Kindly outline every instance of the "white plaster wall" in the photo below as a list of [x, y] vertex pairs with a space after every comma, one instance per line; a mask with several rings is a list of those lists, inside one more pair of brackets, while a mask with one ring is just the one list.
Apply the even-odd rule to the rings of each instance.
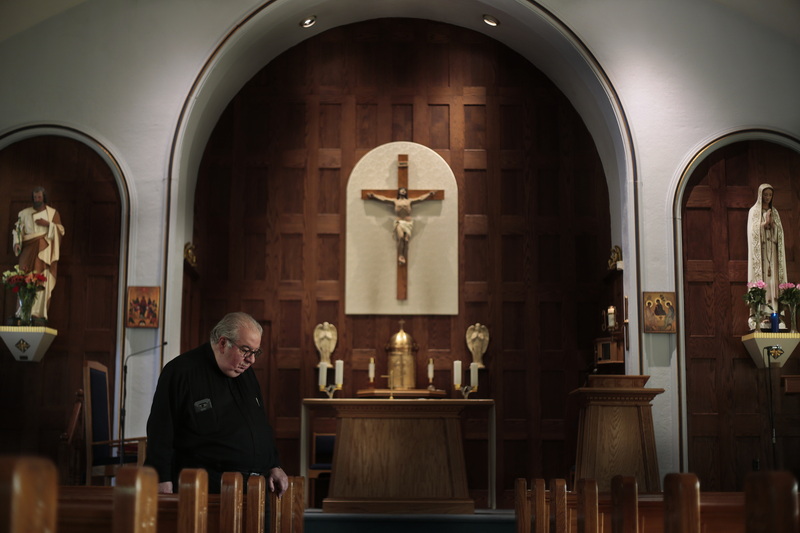
[[[567, 2], [544, 0], [547, 5], [571, 27], [596, 56], [615, 87], [629, 121], [635, 149], [638, 176], [639, 288], [626, 287], [626, 293], [632, 298], [644, 291], [676, 290], [675, 251], [673, 225], [673, 204], [682, 173], [696, 154], [711, 141], [737, 130], [762, 128], [800, 137], [800, 99], [797, 95], [800, 82], [800, 3], [777, 1], [761, 3], [759, 10], [744, 2], [606, 0], [598, 2]], [[654, 418], [661, 474], [680, 470], [680, 376], [676, 335], [648, 334], [642, 336], [641, 368], [629, 361], [628, 372], [652, 375], [647, 386], [667, 389], [654, 402]], [[778, 16], [769, 14], [769, 9], [780, 9]]]
[[[766, 0], [753, 7], [743, 0], [544, 0], [540, 3], [566, 25], [553, 30], [564, 38], [548, 47], [534, 46], [537, 7], [523, 0], [383, 0], [278, 0], [267, 5], [264, 17], [287, 17], [314, 12], [335, 14], [336, 25], [375, 16], [420, 16], [471, 27], [502, 40], [546, 71], [573, 101], [597, 141], [609, 179], [614, 244], [622, 244], [626, 257], [626, 293], [631, 299], [633, 333], [628, 372], [651, 374], [650, 386], [667, 388], [654, 405], [661, 474], [680, 468], [677, 337], [669, 335], [637, 335], [638, 295], [644, 290], [676, 290], [672, 208], [675, 191], [682, 172], [702, 146], [725, 134], [747, 128], [763, 128], [800, 138], [800, 35], [800, 8], [791, 0]], [[128, 330], [118, 357], [169, 341], [164, 353], [166, 359], [178, 354], [181, 258], [175, 257], [187, 232], [186, 219], [168, 211], [192, 207], [174, 191], [193, 190], [193, 176], [171, 173], [170, 155], [180, 124], [182, 109], [211, 54], [226, 35], [261, 5], [255, 0], [85, 0], [68, 8], [36, 11], [39, 17], [19, 17], [21, 0], [6, 0], [0, 8], [0, 136], [31, 125], [44, 124], [74, 128], [99, 141], [119, 163], [132, 211], [127, 285], [165, 285], [168, 331]], [[159, 363], [158, 350], [130, 359], [127, 436], [143, 434]], [[587, 86], [567, 50], [577, 35], [612, 85], [622, 107], [616, 112], [596, 105], [605, 95]], [[462, 18], [482, 11], [509, 15], [495, 34]], [[621, 115], [629, 122], [632, 145], [628, 148], [614, 144], [613, 135]], [[293, 42], [289, 39], [277, 46], [284, 49]]]
[[[131, 199], [130, 244], [127, 268], [128, 280], [121, 280], [120, 295], [126, 285], [164, 286], [169, 156], [181, 108], [203, 64], [225, 34], [241, 18], [253, 2], [199, 0], [149, 1], [99, 0], [80, 3], [17, 33], [2, 31], [8, 36], [0, 45], [0, 136], [22, 127], [46, 124], [76, 129], [97, 140], [118, 161]], [[146, 419], [160, 366], [160, 350], [151, 350], [129, 360], [126, 436], [144, 435]], [[118, 368], [122, 368], [122, 356], [161, 344], [161, 331], [128, 329], [124, 344], [120, 336]], [[165, 356], [177, 355], [178, 341], [166, 346]], [[13, 27], [4, 14], [0, 4], [0, 20]]]

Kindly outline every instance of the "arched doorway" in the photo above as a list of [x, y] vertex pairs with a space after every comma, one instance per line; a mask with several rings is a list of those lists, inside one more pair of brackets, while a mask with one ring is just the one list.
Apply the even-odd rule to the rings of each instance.
[[[404, 327], [419, 342], [418, 383], [425, 381], [423, 362], [436, 359], [435, 385], [450, 391], [452, 361], [465, 359], [464, 331], [478, 321], [492, 329], [493, 360], [483, 375], [479, 396], [497, 401], [499, 486], [503, 507], [513, 503], [513, 480], [518, 477], [567, 477], [574, 460], [576, 413], [567, 393], [580, 386], [592, 362], [592, 339], [599, 335], [599, 311], [610, 242], [609, 201], [604, 171], [591, 136], [567, 99], [539, 70], [502, 44], [464, 28], [415, 19], [384, 19], [332, 29], [285, 52], [256, 74], [230, 103], [211, 135], [198, 176], [193, 238], [199, 266], [188, 275], [199, 308], [185, 308], [181, 315], [201, 320], [191, 344], [199, 343], [222, 312], [243, 309], [270, 327], [268, 371], [262, 381], [284, 461], [291, 468], [296, 460], [301, 398], [316, 396], [316, 352], [309, 332], [323, 320], [337, 325], [340, 342], [334, 357], [345, 359], [345, 397], [367, 387], [367, 363], [372, 356], [385, 374], [384, 344], [397, 327], [397, 316], [345, 316], [343, 297], [345, 194], [348, 175], [362, 154], [389, 141], [416, 141], [436, 151], [451, 165], [459, 185], [460, 308], [458, 316], [412, 316]], [[485, 413], [470, 413], [467, 452], [482, 457], [487, 451]], [[473, 497], [485, 506], [487, 474], [480, 469], [469, 469]]]
[[[2, 453], [32, 453], [56, 458], [59, 436], [64, 432], [77, 390], [82, 387], [83, 361], [89, 358], [107, 365], [113, 380], [120, 330], [118, 316], [120, 280], [124, 280], [124, 270], [120, 269], [122, 229], [127, 217], [114, 169], [109, 166], [108, 157], [101, 156], [102, 148], [78, 133], [57, 128], [42, 128], [10, 134], [0, 142], [0, 197], [4, 202], [3, 232], [0, 236], [0, 263], [4, 271], [17, 263], [10, 242], [10, 229], [20, 209], [30, 206], [31, 189], [40, 184], [47, 190], [49, 204], [59, 210], [66, 233], [62, 243], [57, 282], [49, 312], [49, 326], [58, 330], [58, 335], [40, 364], [17, 362], [8, 353], [0, 359], [0, 400], [7, 408], [0, 424]], [[15, 300], [6, 292], [0, 309], [4, 320], [15, 312]]]
[[[800, 275], [800, 242], [797, 237], [800, 226], [800, 152], [788, 147], [788, 141], [774, 142], [779, 137], [760, 134], [741, 134], [737, 143], [725, 139], [711, 146], [688, 178], [680, 208], [685, 326], [684, 362], [686, 381], [687, 440], [688, 470], [697, 473], [705, 490], [742, 490], [744, 477], [750, 470], [780, 468], [799, 472], [800, 464], [794, 451], [798, 446], [797, 419], [800, 408], [796, 400], [782, 394], [779, 380], [781, 374], [798, 374], [798, 357], [791, 358], [782, 369], [769, 372], [756, 368], [741, 341], [741, 336], [750, 332], [747, 323], [748, 309], [742, 298], [747, 289], [747, 213], [755, 201], [759, 185], [766, 182], [774, 186], [776, 193], [774, 204], [779, 209], [785, 232], [789, 281], [796, 281]], [[768, 411], [770, 377], [775, 387], [774, 398], [777, 432], [776, 461], [773, 460]]]

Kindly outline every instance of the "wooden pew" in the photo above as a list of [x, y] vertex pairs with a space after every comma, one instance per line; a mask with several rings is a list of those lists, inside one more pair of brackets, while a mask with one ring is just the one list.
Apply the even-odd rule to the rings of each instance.
[[[247, 533], [265, 533], [264, 504], [266, 500], [266, 482], [263, 476], [249, 476], [247, 498], [242, 497], [242, 475], [237, 472], [223, 474], [220, 494], [207, 494], [207, 473], [201, 469], [187, 469], [181, 472], [179, 492], [175, 494], [157, 494], [157, 523], [159, 532], [200, 533], [241, 533], [243, 527]], [[112, 505], [113, 491], [112, 487], [90, 486], [63, 487], [59, 498], [58, 533], [106, 533], [110, 531], [114, 511]], [[304, 477], [289, 477], [289, 490], [280, 499], [273, 493], [270, 533], [302, 533], [304, 514]]]
[[550, 483], [550, 506], [550, 531], [553, 533], [568, 533], [569, 523], [566, 482], [564, 479], [552, 479]]
[[289, 480], [289, 488], [279, 499], [274, 492], [270, 492], [270, 533], [303, 533], [304, 527], [304, 514], [305, 504], [304, 500], [305, 492], [305, 479], [301, 476], [294, 477], [290, 475]]
[[[630, 481], [627, 486], [621, 483], [617, 499], [618, 527], [625, 526], [626, 530], [647, 533], [665, 533], [665, 493], [639, 494], [631, 490]], [[745, 495], [741, 492], [699, 492], [699, 517], [703, 533], [745, 533]], [[550, 492], [544, 490], [544, 480], [533, 480], [531, 489], [527, 489], [525, 480], [519, 478], [515, 485], [515, 507], [517, 511], [516, 533], [550, 533], [548, 522], [550, 514]], [[578, 491], [566, 494], [569, 533], [579, 531], [579, 521], [583, 521], [582, 527], [587, 527], [587, 521], [596, 520], [597, 530], [608, 532], [613, 531], [614, 497], [612, 493], [597, 493], [596, 504], [585, 492]], [[623, 502], [625, 498], [636, 500], [635, 521], [629, 516], [627, 521], [623, 512]], [[586, 509], [596, 509], [596, 514], [587, 514]], [[578, 487], [582, 486], [587, 480], [578, 480]]]
[[600, 533], [600, 526], [598, 500], [598, 487], [595, 480], [587, 479], [580, 479], [577, 484], [576, 490], [577, 502], [577, 533]]
[[246, 511], [245, 522], [246, 533], [264, 533], [265, 527], [264, 513], [258, 511], [264, 508], [266, 501], [266, 479], [262, 476], [250, 476], [248, 480], [247, 487]]
[[800, 505], [797, 482], [791, 473], [783, 471], [781, 472], [753, 472], [746, 477], [745, 484], [746, 533], [795, 533], [800, 532]]
[[531, 498], [532, 507], [530, 521], [530, 530], [534, 533], [546, 533], [549, 527], [548, 514], [548, 507], [547, 500], [548, 496], [544, 479], [537, 478], [532, 481]]
[[527, 487], [527, 481], [523, 478], [515, 478], [515, 513], [516, 533], [529, 533], [536, 528], [531, 526], [531, 492]]
[[55, 531], [56, 517], [56, 504], [58, 484], [56, 466], [47, 459], [32, 457], [5, 457], [0, 457], [0, 531], [11, 533], [41, 533]]
[[113, 492], [113, 510], [112, 533], [155, 533], [156, 529], [158, 482], [158, 476], [154, 469], [148, 467], [130, 466], [123, 466], [117, 471], [116, 482]]
[[221, 532], [232, 533], [241, 533], [242, 529], [243, 513], [243, 475], [239, 472], [224, 472], [222, 476], [220, 498], [220, 519], [219, 526]]
[[[132, 492], [126, 485], [137, 482], [135, 476], [146, 476], [147, 505], [152, 506], [153, 516], [149, 521], [161, 531], [175, 531], [201, 533], [206, 533], [205, 502], [207, 498], [207, 473], [203, 470], [187, 470], [181, 473], [180, 482], [180, 494], [157, 494], [157, 475], [153, 469], [147, 467], [125, 466], [118, 471], [117, 483], [116, 487], [96, 486], [62, 486], [59, 491], [57, 509], [58, 533], [105, 533], [116, 530], [118, 500], [122, 495]], [[154, 479], [155, 489], [149, 486]], [[135, 477], [131, 482], [127, 479], [131, 476]]]
[[639, 508], [638, 503], [638, 487], [635, 477], [618, 475], [612, 478], [611, 483], [611, 500], [612, 504], [611, 517], [611, 529], [612, 533], [638, 533], [639, 522], [638, 515]]
[[[208, 479], [207, 472], [202, 469], [186, 469], [179, 475], [179, 488], [177, 522], [177, 533], [206, 533], [208, 521]], [[159, 522], [161, 526], [160, 530], [165, 531], [163, 522], [161, 522], [162, 510], [161, 500], [167, 495], [160, 495], [159, 510]]]
[[[538, 478], [531, 481], [531, 490], [528, 490], [526, 479], [518, 478], [515, 483], [515, 493], [516, 529], [517, 533], [550, 533], [550, 523], [562, 528], [556, 531], [568, 531], [570, 520], [569, 506], [567, 500], [566, 482], [561, 479], [555, 479], [551, 481], [551, 491], [546, 490], [545, 480]], [[558, 495], [555, 505], [551, 506], [548, 502], [551, 492]]]
[[696, 475], [689, 473], [673, 473], [666, 476], [664, 482], [664, 533], [701, 533], [700, 503], [700, 484]]

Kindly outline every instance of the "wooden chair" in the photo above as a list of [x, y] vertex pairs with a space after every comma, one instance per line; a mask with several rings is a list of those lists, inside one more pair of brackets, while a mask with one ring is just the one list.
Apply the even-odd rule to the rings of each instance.
[[42, 458], [28, 457], [0, 457], [0, 531], [11, 533], [42, 533], [55, 531], [56, 519], [58, 481], [56, 467], [51, 461]]
[[335, 444], [335, 434], [327, 433], [313, 433], [311, 443], [311, 463], [308, 469], [308, 476], [310, 488], [310, 500], [309, 505], [316, 506], [317, 494], [317, 487], [321, 478], [327, 477], [329, 480], [332, 470], [332, 463]]
[[305, 504], [304, 500], [305, 480], [302, 476], [289, 476], [289, 488], [279, 499], [274, 491], [269, 493], [270, 503], [270, 522], [269, 533], [303, 533], [304, 527], [304, 510]]
[[627, 476], [617, 475], [612, 478], [611, 483], [612, 509], [612, 533], [638, 533], [638, 489], [636, 478], [631, 476]]
[[[99, 478], [104, 484], [108, 484], [120, 466], [126, 464], [143, 465], [146, 451], [146, 438], [142, 437], [127, 439], [123, 441], [111, 439], [111, 413], [109, 396], [108, 373], [106, 366], [94, 361], [86, 361], [84, 367], [84, 414], [86, 462], [85, 484], [93, 484], [94, 478]], [[134, 450], [129, 454], [128, 445]]]
[[691, 473], [671, 473], [664, 477], [664, 533], [701, 533], [700, 506], [700, 485], [697, 476]]
[[80, 484], [84, 469], [80, 462], [84, 450], [83, 437], [79, 436], [78, 425], [82, 415], [84, 399], [83, 389], [78, 389], [76, 393], [72, 411], [65, 432], [60, 435], [57, 452], [58, 456], [59, 484], [64, 485], [75, 485]]
[[791, 472], [781, 471], [768, 471], [764, 472], [752, 472], [745, 478], [745, 497], [746, 533], [797, 533], [800, 529], [800, 515], [798, 497], [798, 484]]

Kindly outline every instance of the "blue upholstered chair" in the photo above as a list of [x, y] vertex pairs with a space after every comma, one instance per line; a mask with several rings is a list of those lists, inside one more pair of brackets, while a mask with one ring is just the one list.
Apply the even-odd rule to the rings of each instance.
[[84, 365], [84, 424], [86, 436], [86, 465], [85, 484], [90, 485], [99, 480], [105, 485], [109, 484], [117, 469], [124, 464], [134, 464], [143, 465], [146, 448], [146, 438], [142, 437], [127, 439], [123, 441], [112, 439], [111, 412], [107, 367], [95, 361], [86, 361]]

